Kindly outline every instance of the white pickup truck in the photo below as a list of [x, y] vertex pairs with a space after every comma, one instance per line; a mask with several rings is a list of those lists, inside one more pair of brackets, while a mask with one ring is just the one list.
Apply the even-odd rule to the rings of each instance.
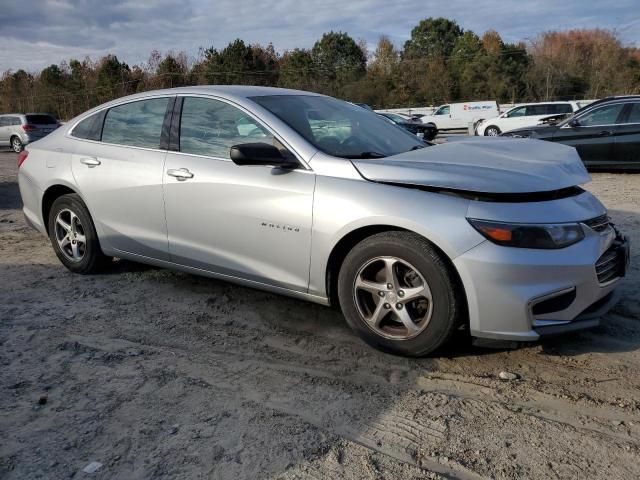
[[467, 129], [470, 123], [475, 123], [481, 120], [489, 118], [496, 117], [499, 113], [497, 102], [493, 101], [482, 101], [480, 102], [467, 102], [446, 104], [438, 107], [433, 114], [423, 116], [420, 120], [424, 123], [434, 123], [438, 130], [457, 129]]

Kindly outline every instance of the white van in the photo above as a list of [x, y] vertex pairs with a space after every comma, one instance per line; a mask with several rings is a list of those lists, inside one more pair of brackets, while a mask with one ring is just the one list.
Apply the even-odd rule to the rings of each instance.
[[559, 101], [555, 102], [551, 102], [524, 104], [516, 106], [494, 118], [488, 118], [477, 125], [475, 131], [476, 135], [495, 136], [507, 131], [537, 125], [542, 118], [557, 115], [571, 114], [580, 108], [579, 103], [572, 101]]
[[453, 103], [440, 106], [435, 110], [433, 114], [423, 116], [420, 120], [424, 123], [433, 123], [440, 130], [468, 128], [469, 123], [474, 123], [484, 119], [495, 117], [499, 114], [498, 105], [496, 101], [482, 101], [480, 102], [473, 102]]

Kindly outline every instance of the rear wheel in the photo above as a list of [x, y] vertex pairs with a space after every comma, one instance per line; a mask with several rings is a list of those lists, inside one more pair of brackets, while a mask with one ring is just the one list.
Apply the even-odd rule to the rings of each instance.
[[68, 194], [60, 197], [55, 200], [50, 210], [48, 222], [50, 240], [54, 250], [60, 261], [72, 272], [83, 274], [97, 273], [110, 259], [102, 253], [94, 225], [87, 208], [77, 194]]
[[10, 141], [12, 150], [16, 153], [20, 153], [24, 148], [24, 146], [21, 140], [18, 136], [13, 136]]
[[488, 126], [485, 130], [485, 136], [498, 136], [501, 132], [499, 128], [495, 126], [491, 125], [493, 126]]
[[411, 356], [425, 355], [439, 348], [449, 340], [459, 325], [463, 303], [454, 276], [449, 266], [431, 244], [423, 238], [410, 232], [386, 232], [369, 237], [354, 247], [345, 259], [339, 274], [338, 289], [340, 305], [349, 325], [368, 343], [380, 349]]

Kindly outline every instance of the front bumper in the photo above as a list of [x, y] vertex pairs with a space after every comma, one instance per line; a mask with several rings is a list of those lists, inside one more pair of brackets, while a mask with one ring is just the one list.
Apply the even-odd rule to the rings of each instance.
[[[617, 299], [614, 290], [628, 267], [629, 255], [629, 242], [612, 227], [601, 233], [590, 231], [583, 241], [566, 248], [557, 250], [539, 250], [502, 247], [486, 241], [453, 260], [464, 284], [469, 308], [470, 332], [473, 337], [515, 341], [534, 341], [546, 335], [592, 327], [598, 325], [600, 317], [614, 305]], [[603, 275], [601, 267], [595, 267], [603, 259], [610, 260], [611, 252], [615, 252], [615, 275]]]

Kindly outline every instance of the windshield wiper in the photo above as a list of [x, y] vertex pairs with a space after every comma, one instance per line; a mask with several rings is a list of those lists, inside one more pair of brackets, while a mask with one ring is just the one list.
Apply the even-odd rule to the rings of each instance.
[[427, 147], [426, 143], [425, 145], [416, 145], [409, 150], [412, 151], [420, 149], [425, 148]]
[[341, 156], [344, 158], [351, 159], [367, 159], [384, 158], [387, 156], [386, 155], [373, 151], [366, 151], [364, 152], [359, 153], [361, 154], [349, 155], [345, 155]]

